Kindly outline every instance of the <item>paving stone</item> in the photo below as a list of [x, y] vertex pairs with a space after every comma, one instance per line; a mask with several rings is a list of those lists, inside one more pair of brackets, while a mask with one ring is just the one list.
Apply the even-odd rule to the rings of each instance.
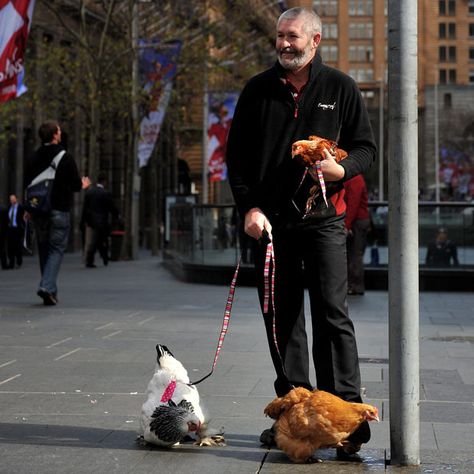
[[[388, 292], [371, 290], [362, 298], [350, 298], [350, 312], [356, 327], [365, 400], [379, 407], [382, 422], [372, 425], [372, 439], [361, 451], [363, 463], [345, 463], [335, 460], [334, 450], [323, 451], [324, 463], [320, 465], [294, 465], [278, 450], [269, 451], [260, 447], [259, 434], [274, 422], [263, 415], [263, 409], [274, 396], [274, 371], [269, 355], [255, 288], [238, 287], [229, 331], [214, 374], [198, 387], [216, 428], [224, 427], [228, 447], [206, 449], [187, 444], [172, 449], [144, 448], [136, 443], [140, 412], [148, 382], [154, 372], [156, 343], [166, 343], [188, 369], [191, 379], [196, 380], [209, 372], [213, 360], [228, 290], [225, 286], [190, 284], [177, 281], [162, 267], [160, 259], [147, 257], [133, 262], [113, 262], [107, 267], [91, 273], [82, 266], [80, 254], [66, 255], [60, 276], [60, 304], [56, 307], [43, 307], [35, 293], [38, 271], [36, 259], [27, 257], [21, 270], [9, 273], [9, 279], [0, 286], [0, 473], [34, 472], [39, 474], [107, 472], [128, 473], [173, 472], [177, 473], [249, 473], [312, 472], [353, 473], [370, 471], [413, 472], [474, 472], [472, 452], [474, 425], [474, 374], [472, 370], [474, 325], [472, 318], [474, 295], [436, 292], [420, 293], [420, 318], [421, 416], [420, 433], [422, 466], [411, 468], [384, 465], [390, 446], [388, 366]], [[310, 328], [309, 306], [306, 302], [307, 321]], [[310, 372], [314, 384], [314, 371], [311, 367]]]

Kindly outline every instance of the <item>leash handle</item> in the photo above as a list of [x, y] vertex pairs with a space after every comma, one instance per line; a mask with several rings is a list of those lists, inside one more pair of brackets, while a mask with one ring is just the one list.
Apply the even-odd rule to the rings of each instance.
[[213, 363], [210, 372], [206, 375], [197, 381], [189, 384], [190, 385], [196, 385], [200, 383], [206, 379], [211, 376], [217, 364], [218, 359], [224, 342], [225, 337], [227, 333], [230, 320], [232, 307], [235, 293], [235, 289], [238, 275], [241, 263], [241, 256], [240, 256], [236, 267], [230, 287], [226, 305], [222, 324], [221, 329], [219, 336], [216, 350]]

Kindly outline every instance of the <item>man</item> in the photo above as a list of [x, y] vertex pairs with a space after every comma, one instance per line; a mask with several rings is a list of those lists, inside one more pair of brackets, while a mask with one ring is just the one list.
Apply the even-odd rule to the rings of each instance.
[[[244, 221], [245, 232], [255, 239], [254, 255], [258, 290], [261, 304], [265, 293], [263, 273], [266, 248], [257, 243], [265, 231], [274, 246], [276, 271], [275, 292], [276, 333], [281, 360], [273, 342], [272, 311], [264, 317], [271, 355], [277, 375], [275, 389], [278, 396], [285, 395], [294, 385], [312, 388], [309, 377], [309, 357], [304, 320], [304, 288], [308, 288], [310, 297], [313, 339], [313, 354], [318, 388], [331, 392], [349, 401], [361, 402], [358, 357], [353, 325], [347, 315], [347, 290], [346, 234], [344, 224], [343, 182], [368, 169], [375, 159], [376, 149], [366, 109], [356, 84], [352, 79], [341, 72], [324, 65], [317, 49], [321, 39], [321, 20], [311, 9], [293, 8], [283, 13], [278, 20], [276, 46], [278, 61], [273, 67], [251, 79], [244, 88], [238, 101], [229, 136], [227, 158], [230, 182], [238, 210]], [[305, 218], [297, 209], [304, 209], [304, 202], [294, 202], [304, 171], [291, 157], [292, 142], [314, 135], [337, 141], [340, 147], [348, 152], [348, 157], [338, 164], [327, 150], [321, 168], [327, 187], [327, 207], [320, 193], [311, 216]], [[371, 436], [366, 423], [350, 438], [351, 444], [337, 451], [340, 456], [354, 454]], [[265, 430], [260, 439], [265, 444], [271, 444], [272, 430]], [[308, 172], [302, 188], [316, 185]]]
[[86, 246], [85, 244], [86, 267], [95, 268], [94, 259], [97, 249], [102, 258], [104, 265], [108, 265], [109, 257], [109, 247], [108, 242], [110, 231], [109, 214], [117, 220], [119, 213], [113, 201], [112, 194], [105, 189], [107, 179], [105, 175], [101, 173], [98, 177], [96, 186], [89, 187], [85, 195], [81, 223], [81, 227], [85, 229], [86, 234], [85, 238]]
[[8, 218], [8, 208], [0, 204], [0, 263], [3, 270], [9, 269], [7, 258], [7, 240]]
[[459, 266], [456, 243], [448, 239], [447, 229], [443, 227], [440, 227], [437, 232], [436, 239], [428, 244], [426, 258], [426, 265], [436, 267], [440, 267], [444, 268], [452, 266]]
[[15, 268], [15, 261], [18, 268], [22, 265], [23, 240], [24, 232], [24, 213], [23, 206], [20, 205], [15, 194], [9, 195], [10, 205], [8, 212], [7, 244], [8, 251], [9, 267], [11, 269]]
[[[73, 199], [73, 194], [90, 185], [90, 180], [86, 177], [80, 178], [76, 164], [72, 156], [66, 152], [61, 159], [57, 167], [52, 191], [51, 202], [52, 210], [50, 214], [45, 216], [39, 215], [31, 215], [37, 238], [41, 274], [41, 278], [37, 294], [42, 298], [45, 305], [56, 305], [58, 300], [57, 295], [57, 279], [64, 252], [67, 246], [70, 228], [70, 211]], [[54, 121], [46, 121], [39, 127], [39, 135], [42, 144], [34, 154], [27, 165], [25, 178], [27, 184], [47, 168], [58, 154], [64, 149], [61, 143], [61, 129], [58, 123]]]
[[363, 259], [367, 243], [367, 236], [370, 230], [371, 226], [370, 216], [368, 206], [368, 193], [365, 181], [363, 175], [358, 175], [344, 183], [346, 208], [345, 225], [348, 233], [347, 240], [348, 282], [348, 295], [363, 295], [365, 291], [364, 270]]

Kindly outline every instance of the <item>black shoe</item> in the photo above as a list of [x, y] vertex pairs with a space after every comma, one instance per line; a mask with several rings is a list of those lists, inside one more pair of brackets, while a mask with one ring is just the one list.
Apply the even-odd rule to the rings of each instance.
[[359, 445], [359, 450], [361, 444], [369, 442], [371, 435], [370, 427], [368, 422], [364, 421], [355, 432], [350, 435], [346, 440], [356, 446]]
[[343, 461], [358, 462], [362, 462], [362, 460], [358, 454], [357, 454], [361, 447], [361, 445], [354, 445], [349, 442], [345, 442], [344, 447], [338, 447], [336, 451], [336, 456], [338, 460]]
[[90, 264], [86, 264], [86, 267], [89, 268], [97, 268], [97, 266], [95, 264], [91, 263]]
[[41, 297], [43, 300], [43, 304], [47, 306], [57, 305], [57, 301], [53, 294], [50, 293], [42, 289], [38, 290], [37, 295]]
[[276, 447], [275, 434], [274, 426], [270, 427], [272, 428], [266, 429], [261, 433], [261, 434], [259, 439], [263, 446], [265, 446], [269, 448], [274, 447]]

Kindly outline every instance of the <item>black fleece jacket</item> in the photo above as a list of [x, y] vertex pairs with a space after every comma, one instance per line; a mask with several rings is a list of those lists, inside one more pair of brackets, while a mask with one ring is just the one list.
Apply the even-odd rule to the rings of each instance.
[[[70, 211], [73, 200], [73, 193], [82, 190], [82, 181], [73, 157], [66, 152], [63, 156], [57, 168], [51, 198], [52, 209], [66, 212]], [[25, 186], [29, 185], [34, 178], [47, 168], [55, 157], [64, 147], [60, 144], [45, 144], [38, 148], [29, 161], [26, 168], [25, 177]]]
[[304, 170], [291, 159], [291, 146], [296, 140], [307, 139], [311, 134], [339, 142], [338, 146], [348, 152], [349, 156], [341, 164], [345, 170], [345, 179], [335, 183], [326, 183], [328, 200], [331, 209], [323, 213], [320, 217], [326, 217], [343, 214], [345, 210], [343, 195], [343, 182], [367, 170], [375, 160], [376, 148], [367, 112], [357, 85], [350, 77], [338, 70], [324, 65], [318, 52], [313, 61], [309, 79], [296, 105], [289, 88], [283, 81], [285, 70], [278, 64], [254, 77], [246, 84], [238, 100], [229, 135], [227, 149], [227, 161], [229, 180], [237, 207], [242, 217], [253, 207], [259, 207], [269, 218], [289, 207]]

